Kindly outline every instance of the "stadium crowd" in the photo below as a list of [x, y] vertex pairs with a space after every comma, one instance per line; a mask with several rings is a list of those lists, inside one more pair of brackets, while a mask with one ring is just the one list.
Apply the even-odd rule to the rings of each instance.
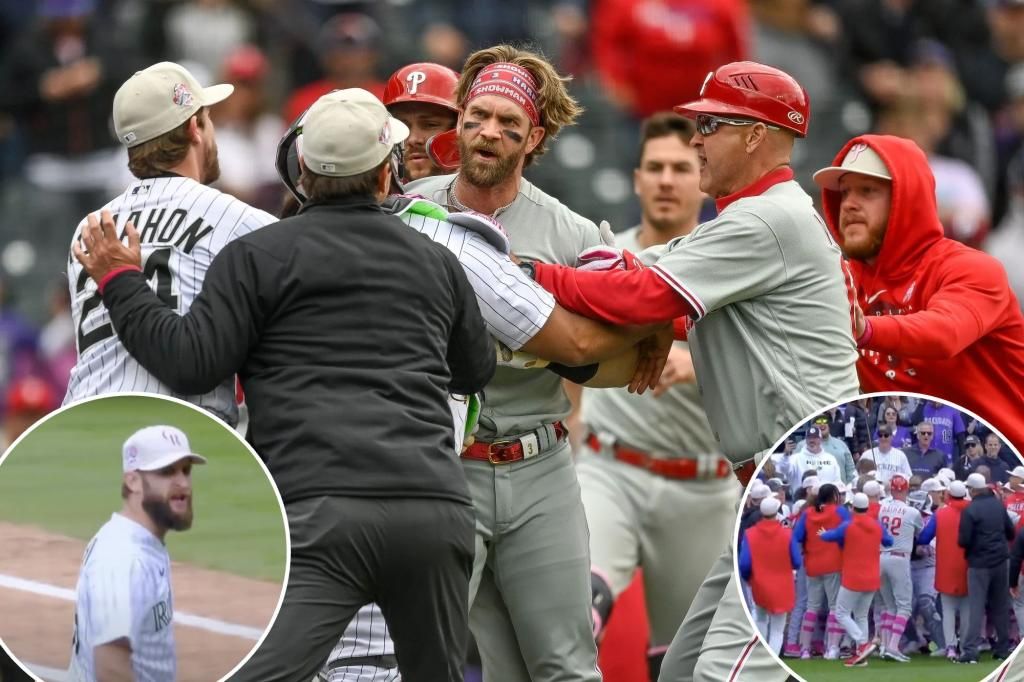
[[981, 651], [990, 651], [997, 661], [1007, 657], [1024, 632], [1024, 603], [1018, 588], [1024, 549], [1024, 463], [985, 423], [942, 403], [891, 394], [840, 405], [808, 421], [785, 440], [782, 450], [771, 455], [749, 490], [740, 519], [738, 563], [749, 610], [770, 647], [783, 656], [806, 659], [818, 656], [864, 666], [870, 652], [897, 662], [908, 662], [908, 654], [922, 654], [975, 664]]
[[[587, 109], [579, 124], [554, 143], [550, 157], [526, 173], [556, 197], [622, 229], [636, 223], [639, 211], [629, 178], [641, 118], [695, 96], [708, 70], [735, 59], [751, 58], [784, 69], [806, 87], [815, 110], [807, 143], [796, 148], [795, 177], [817, 198], [810, 172], [826, 165], [844, 140], [865, 130], [908, 136], [926, 151], [936, 180], [940, 215], [948, 236], [987, 249], [1003, 260], [1019, 296], [1024, 291], [1019, 256], [1024, 252], [1024, 2], [1017, 0], [817, 0], [684, 0], [636, 2], [625, 0], [515, 0], [494, 4], [466, 0], [373, 2], [313, 0], [1, 0], [0, 5], [0, 386], [0, 412], [42, 413], [58, 404], [74, 354], [75, 333], [69, 320], [64, 267], [70, 234], [80, 217], [127, 183], [124, 153], [111, 132], [109, 104], [116, 88], [134, 71], [162, 58], [186, 63], [202, 80], [234, 83], [237, 95], [214, 109], [222, 174], [218, 187], [258, 207], [276, 210], [283, 192], [273, 167], [275, 144], [293, 116], [330, 88], [360, 86], [380, 94], [386, 77], [399, 65], [425, 59], [458, 68], [471, 50], [499, 42], [530, 42], [550, 54], [560, 71], [573, 74], [572, 92]], [[19, 380], [30, 377], [51, 389], [26, 392]], [[704, 218], [715, 211], [707, 201]]]

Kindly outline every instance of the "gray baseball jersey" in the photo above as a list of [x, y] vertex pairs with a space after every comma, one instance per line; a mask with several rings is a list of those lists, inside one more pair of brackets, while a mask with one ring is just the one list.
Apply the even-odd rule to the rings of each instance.
[[[668, 458], [693, 457], [718, 453], [719, 449], [704, 411], [696, 383], [674, 385], [662, 396], [655, 398], [650, 391], [640, 395], [630, 393], [625, 389], [583, 389], [581, 413], [582, 421], [592, 428], [608, 433], [627, 445]], [[638, 250], [637, 238], [638, 226], [616, 235], [616, 246], [634, 252]], [[677, 346], [687, 348], [686, 342], [677, 342]]]
[[[510, 207], [496, 216], [507, 230], [514, 253], [520, 258], [550, 263], [575, 264], [578, 253], [587, 248], [602, 243], [599, 230], [593, 222], [578, 215], [522, 178], [519, 193]], [[565, 417], [570, 413], [570, 404], [561, 387], [561, 379], [552, 372], [535, 372], [499, 367], [485, 392], [487, 397], [481, 413], [479, 437], [488, 441], [498, 436], [520, 434]], [[448, 189], [454, 181], [454, 174], [424, 178], [406, 186], [410, 194], [420, 194], [444, 206], [448, 205]]]
[[893, 537], [894, 541], [891, 546], [882, 548], [883, 553], [899, 552], [908, 555], [912, 553], [915, 535], [923, 528], [922, 518], [919, 511], [901, 500], [891, 498], [882, 503], [879, 513], [879, 519]]
[[151, 682], [173, 682], [176, 677], [176, 660], [169, 556], [163, 543], [146, 528], [116, 512], [87, 545], [78, 579], [69, 679], [73, 682], [97, 682], [93, 648], [122, 639], [128, 640], [131, 648], [131, 662], [135, 679]]
[[740, 198], [724, 207], [718, 217], [698, 226], [691, 234], [643, 252], [640, 256], [697, 311], [688, 338], [708, 420], [726, 455], [740, 462], [769, 447], [796, 423], [830, 403], [860, 393], [855, 367], [857, 355], [852, 333], [849, 304], [840, 253], [811, 200], [794, 180], [773, 185], [762, 194]]
[[[123, 234], [125, 223], [132, 222], [140, 235], [143, 269], [151, 285], [167, 306], [181, 314], [186, 313], [201, 289], [206, 272], [214, 258], [227, 243], [277, 220], [274, 216], [249, 206], [235, 198], [185, 177], [173, 176], [134, 181], [121, 195], [104, 205], [115, 217], [118, 231]], [[76, 330], [78, 361], [72, 370], [64, 404], [92, 396], [115, 392], [130, 391], [176, 396], [207, 409], [234, 426], [238, 419], [234, 380], [226, 380], [209, 394], [188, 396], [176, 394], [145, 370], [126, 350], [117, 338], [94, 282], [72, 254], [67, 265], [73, 322]], [[84, 218], [76, 229], [72, 243], [77, 242], [86, 223]]]

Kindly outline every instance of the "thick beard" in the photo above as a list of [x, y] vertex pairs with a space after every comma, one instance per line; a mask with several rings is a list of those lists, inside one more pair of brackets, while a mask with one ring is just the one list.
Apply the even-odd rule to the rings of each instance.
[[844, 240], [842, 246], [842, 250], [847, 257], [855, 260], [864, 261], [877, 257], [881, 250], [886, 232], [884, 228], [878, 236], [870, 235], [869, 242], [865, 245], [861, 245], [856, 247], [852, 247]]
[[478, 163], [472, 156], [473, 149], [459, 137], [458, 144], [461, 158], [460, 173], [471, 184], [477, 187], [488, 188], [496, 186], [511, 177], [519, 161], [525, 154], [525, 146], [507, 156], [498, 156], [496, 163], [488, 165]]
[[183, 531], [191, 528], [193, 521], [193, 512], [190, 498], [187, 512], [183, 515], [176, 515], [171, 509], [168, 501], [150, 493], [148, 487], [144, 484], [142, 507], [156, 526], [164, 531], [168, 530]]

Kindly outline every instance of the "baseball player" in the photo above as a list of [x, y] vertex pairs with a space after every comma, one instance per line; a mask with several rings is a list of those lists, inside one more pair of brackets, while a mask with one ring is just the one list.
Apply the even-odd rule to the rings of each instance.
[[915, 538], [923, 526], [920, 512], [906, 503], [909, 490], [909, 480], [901, 474], [894, 474], [890, 480], [891, 497], [881, 505], [879, 520], [893, 538], [893, 545], [882, 550], [881, 565], [881, 594], [883, 601], [883, 609], [878, 629], [881, 637], [880, 656], [907, 663], [909, 659], [900, 650], [900, 641], [913, 607], [913, 590], [910, 568], [910, 559], [914, 546]]
[[868, 513], [873, 518], [878, 519], [881, 506], [881, 499], [884, 489], [881, 483], [873, 479], [869, 479], [864, 482], [862, 491], [869, 498], [869, 504]]
[[955, 480], [949, 483], [947, 504], [936, 511], [922, 530], [917, 541], [920, 545], [935, 542], [935, 575], [934, 586], [941, 600], [943, 635], [946, 647], [945, 656], [953, 661], [958, 657], [957, 616], [960, 620], [960, 632], [965, 631], [968, 612], [967, 598], [967, 562], [963, 549], [957, 544], [961, 512], [968, 506], [967, 489], [963, 482]]
[[878, 427], [879, 445], [861, 454], [861, 461], [874, 461], [877, 480], [884, 485], [888, 484], [893, 476], [899, 474], [908, 481], [913, 475], [905, 453], [893, 445], [894, 432], [888, 425], [884, 424]]
[[811, 655], [811, 643], [821, 613], [827, 611], [825, 659], [837, 660], [842, 632], [836, 620], [836, 599], [840, 583], [841, 553], [837, 545], [825, 543], [821, 538], [821, 531], [833, 529], [850, 520], [850, 513], [841, 503], [839, 492], [835, 485], [826, 483], [820, 486], [814, 506], [806, 508], [794, 529], [793, 539], [796, 544], [803, 547], [804, 563], [807, 585], [807, 606], [803, 618], [799, 640], [802, 659], [809, 659]]
[[1024, 526], [1024, 466], [1019, 465], [1010, 471], [1006, 487], [1010, 492], [1004, 499], [1004, 503], [1008, 511], [1017, 515], [1018, 519], [1015, 530], [1020, 531]]
[[[103, 207], [117, 217], [119, 225], [130, 220], [137, 228], [141, 242], [144, 274], [163, 302], [180, 315], [188, 311], [202, 287], [206, 271], [217, 254], [229, 242], [277, 219], [207, 185], [218, 179], [217, 144], [208, 108], [232, 94], [233, 86], [224, 84], [203, 88], [183, 66], [163, 61], [133, 75], [116, 93], [113, 105], [114, 126], [119, 140], [127, 147], [131, 173], [137, 178], [126, 190]], [[201, 395], [182, 395], [175, 392], [140, 365], [120, 343], [94, 281], [74, 257], [69, 257], [67, 269], [77, 343], [78, 361], [72, 370], [64, 404], [108, 392], [130, 391], [174, 395], [206, 409], [233, 426], [238, 422], [234, 379], [226, 380], [211, 392]], [[79, 242], [85, 219], [76, 230], [72, 244]]]
[[454, 145], [455, 129], [458, 117], [458, 108], [455, 102], [455, 91], [459, 75], [447, 67], [432, 63], [414, 63], [401, 68], [391, 75], [385, 87], [382, 102], [393, 115], [409, 127], [410, 133], [403, 146], [404, 179], [410, 181], [450, 172], [458, 167], [458, 150]]
[[170, 561], [163, 539], [169, 530], [184, 531], [191, 527], [193, 519], [191, 473], [193, 464], [206, 464], [206, 458], [192, 452], [186, 435], [174, 426], [159, 425], [140, 429], [123, 443], [122, 508], [98, 531], [86, 548], [76, 588], [77, 593], [69, 677], [74, 682], [102, 682], [113, 679], [173, 682], [176, 678], [176, 667]]
[[841, 584], [837, 596], [836, 616], [838, 623], [857, 645], [854, 655], [844, 664], [848, 667], [865, 665], [876, 645], [869, 640], [867, 616], [874, 596], [880, 585], [879, 547], [890, 547], [893, 543], [893, 539], [881, 523], [869, 515], [869, 498], [863, 493], [855, 493], [852, 503], [854, 514], [853, 518], [832, 530], [819, 529], [820, 538], [824, 541], [838, 543], [842, 548]]
[[[750, 584], [754, 605], [753, 614], [756, 627], [771, 651], [779, 654], [783, 644], [787, 615], [795, 607], [796, 598], [793, 571], [801, 568], [802, 560], [790, 530], [782, 525], [777, 517], [781, 505], [775, 497], [768, 497], [761, 502], [760, 511], [762, 518], [756, 525], [748, 529], [741, 540], [738, 563], [741, 576]], [[783, 559], [788, 554], [789, 562]]]
[[[721, 457], [692, 376], [692, 363], [686, 343], [675, 342], [660, 384], [654, 392], [636, 396], [623, 389], [584, 389], [578, 401], [583, 440], [576, 465], [590, 534], [591, 576], [596, 636], [600, 639], [617, 598], [630, 583], [638, 566], [642, 568], [650, 630], [648, 664], [651, 681], [657, 681], [662, 657], [714, 559], [727, 546], [734, 523], [737, 488], [728, 461]], [[699, 188], [698, 152], [688, 144], [694, 132], [693, 123], [677, 114], [666, 112], [649, 117], [642, 125], [639, 165], [634, 171], [634, 187], [641, 205], [641, 224], [616, 235], [616, 246], [636, 251], [689, 233], [696, 225], [703, 197]], [[570, 384], [565, 387], [570, 396], [578, 391]], [[691, 528], [687, 534], [679, 534], [679, 527]], [[692, 552], [695, 545], [707, 551]]]
[[[930, 654], [937, 657], [945, 655], [945, 643], [941, 616], [936, 605], [937, 595], [935, 584], [936, 563], [934, 541], [931, 537], [926, 543], [922, 532], [914, 545], [911, 558], [911, 575], [913, 590], [912, 602], [913, 610], [911, 618], [908, 622], [907, 634], [913, 633], [922, 653], [928, 653], [928, 640], [933, 641], [937, 648]], [[908, 498], [913, 507], [920, 512], [924, 526], [928, 525], [937, 510], [943, 506], [946, 488], [939, 479], [931, 478], [924, 480], [919, 490], [911, 493]], [[923, 633], [919, 631], [916, 622], [918, 616], [927, 632]]]
[[[718, 217], [697, 227], [690, 235], [632, 257], [628, 252], [609, 261], [610, 271], [583, 271], [551, 264], [534, 264], [535, 278], [568, 309], [615, 324], [641, 324], [680, 320], [676, 332], [687, 337], [709, 422], [724, 452], [740, 469], [745, 482], [763, 453], [794, 424], [825, 405], [859, 393], [844, 276], [839, 252], [808, 197], [794, 180], [789, 163], [795, 139], [806, 135], [809, 106], [804, 88], [783, 71], [751, 62], [737, 62], [721, 67], [707, 77], [698, 100], [675, 107], [679, 113], [695, 119], [698, 132], [691, 141], [701, 161], [701, 189], [716, 198]], [[740, 675], [769, 680], [786, 676], [754, 636], [735, 587], [730, 549], [716, 564], [694, 602], [664, 660], [661, 679], [721, 680]], [[816, 321], [812, 330], [805, 325], [809, 315]]]

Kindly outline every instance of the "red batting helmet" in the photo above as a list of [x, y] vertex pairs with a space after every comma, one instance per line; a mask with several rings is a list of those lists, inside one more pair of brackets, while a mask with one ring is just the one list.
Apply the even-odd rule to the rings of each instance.
[[903, 476], [899, 474], [894, 474], [890, 480], [890, 491], [905, 491], [909, 490], [909, 481]]
[[444, 66], [433, 63], [414, 63], [401, 68], [392, 75], [386, 84], [382, 101], [386, 107], [403, 102], [424, 102], [439, 105], [456, 112], [455, 93], [458, 77], [456, 72]]
[[806, 136], [810, 113], [809, 97], [803, 87], [793, 78], [779, 69], [754, 62], [744, 61], [727, 64], [708, 74], [700, 91], [700, 99], [673, 107], [677, 113], [692, 118], [699, 114], [743, 117], [778, 126], [791, 131], [801, 138]]

